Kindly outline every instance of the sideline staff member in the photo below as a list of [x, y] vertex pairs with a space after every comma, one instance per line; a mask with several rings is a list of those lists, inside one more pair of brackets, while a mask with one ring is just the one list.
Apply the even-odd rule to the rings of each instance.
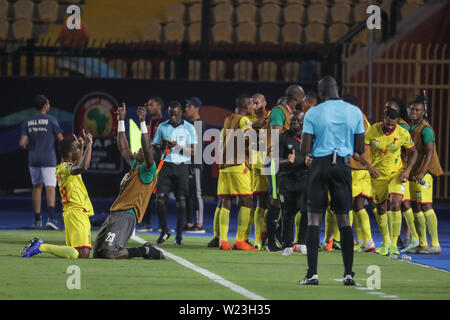
[[353, 261], [353, 235], [349, 219], [349, 212], [352, 207], [352, 186], [351, 169], [349, 165], [349, 158], [355, 153], [362, 154], [364, 150], [364, 128], [362, 114], [358, 107], [352, 105], [340, 99], [335, 79], [328, 75], [319, 81], [318, 88], [319, 94], [324, 102], [309, 110], [305, 115], [301, 147], [301, 155], [307, 155], [312, 154], [313, 160], [310, 169], [310, 176], [308, 192], [308, 225], [306, 238], [308, 269], [304, 280], [298, 282], [299, 285], [318, 285], [317, 263], [318, 259], [319, 237], [319, 228], [324, 214], [328, 205], [328, 191], [331, 196], [331, 207], [335, 212], [337, 221], [341, 235], [341, 243], [343, 260], [345, 269], [343, 285], [355, 285], [352, 269]]

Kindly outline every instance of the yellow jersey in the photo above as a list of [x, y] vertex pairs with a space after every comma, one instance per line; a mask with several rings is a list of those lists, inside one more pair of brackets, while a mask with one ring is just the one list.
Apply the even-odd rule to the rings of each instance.
[[365, 137], [365, 144], [370, 146], [370, 158], [371, 166], [379, 170], [380, 174], [380, 178], [388, 178], [397, 173], [404, 168], [401, 158], [401, 148], [403, 147], [408, 150], [414, 147], [414, 143], [408, 131], [399, 125], [397, 124], [393, 131], [388, 134], [384, 133], [382, 126], [382, 121], [369, 127], [366, 132]]
[[[243, 163], [239, 165], [230, 166], [225, 168], [219, 169], [223, 172], [235, 172], [242, 173], [247, 171], [247, 169], [245, 163]], [[252, 129], [252, 122], [250, 121], [248, 116], [242, 116], [240, 120], [239, 121], [239, 129], [240, 129], [244, 132], [250, 129]], [[224, 137], [224, 129], [222, 129], [221, 134], [222, 143], [224, 143], [223, 139]]]
[[81, 210], [89, 216], [94, 215], [93, 207], [82, 179], [81, 174], [75, 175], [71, 175], [71, 170], [74, 164], [67, 162], [61, 162], [56, 168], [56, 176], [62, 200], [63, 207], [63, 211], [66, 211], [70, 209], [76, 209]]

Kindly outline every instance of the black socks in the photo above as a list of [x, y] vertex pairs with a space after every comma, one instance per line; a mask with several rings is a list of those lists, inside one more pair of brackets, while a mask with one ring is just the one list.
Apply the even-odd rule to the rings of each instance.
[[319, 242], [319, 226], [309, 225], [307, 226], [306, 239], [307, 252], [308, 270], [307, 277], [310, 278], [317, 273], [318, 256]]

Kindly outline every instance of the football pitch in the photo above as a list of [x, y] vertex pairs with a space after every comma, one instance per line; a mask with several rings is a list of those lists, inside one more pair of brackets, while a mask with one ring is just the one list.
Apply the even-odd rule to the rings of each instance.
[[[27, 259], [20, 256], [21, 251], [32, 237], [38, 237], [47, 243], [64, 245], [64, 232], [52, 231], [0, 231], [0, 300], [27, 300], [31, 299], [50, 300], [254, 300], [391, 300], [450, 300], [450, 273], [410, 262], [392, 259], [371, 253], [355, 253], [354, 264], [356, 287], [347, 287], [342, 284], [343, 268], [341, 252], [319, 252], [319, 286], [299, 286], [296, 282], [304, 278], [308, 258], [295, 251], [292, 256], [282, 256], [281, 252], [222, 251], [217, 248], [207, 248], [210, 238], [205, 236], [184, 236], [184, 246], [174, 246], [172, 238], [158, 247], [166, 253], [166, 259], [155, 261], [138, 258], [123, 260], [105, 260], [101, 259], [73, 260], [58, 258], [45, 253]], [[79, 270], [79, 288], [71, 287], [72, 265]], [[144, 233], [137, 236], [156, 244], [157, 234]], [[140, 246], [137, 242], [130, 240], [127, 247]], [[94, 241], [97, 233], [93, 231], [92, 236]], [[230, 243], [235, 239], [230, 237]]]

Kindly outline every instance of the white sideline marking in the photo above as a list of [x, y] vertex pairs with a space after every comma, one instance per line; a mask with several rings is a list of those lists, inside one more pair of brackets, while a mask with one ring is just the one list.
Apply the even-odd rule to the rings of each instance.
[[[369, 294], [376, 295], [380, 295], [381, 298], [396, 299], [398, 299], [398, 296], [392, 295], [386, 295], [385, 293], [378, 291], [371, 291], [375, 289], [371, 288], [365, 287], [360, 284], [355, 282], [355, 288], [358, 290], [364, 290], [368, 291]], [[333, 279], [338, 282], [342, 282], [344, 280], [342, 279]]]
[[[230, 289], [252, 300], [266, 300], [265, 298], [247, 290], [244, 288], [225, 279], [220, 276], [213, 273], [203, 268], [197, 266], [182, 258], [172, 254], [160, 248], [155, 246], [157, 248], [162, 251], [164, 255], [170, 258], [180, 264], [192, 270], [201, 274], [217, 283]], [[134, 232], [130, 239], [142, 244], [148, 241], [136, 236]]]

